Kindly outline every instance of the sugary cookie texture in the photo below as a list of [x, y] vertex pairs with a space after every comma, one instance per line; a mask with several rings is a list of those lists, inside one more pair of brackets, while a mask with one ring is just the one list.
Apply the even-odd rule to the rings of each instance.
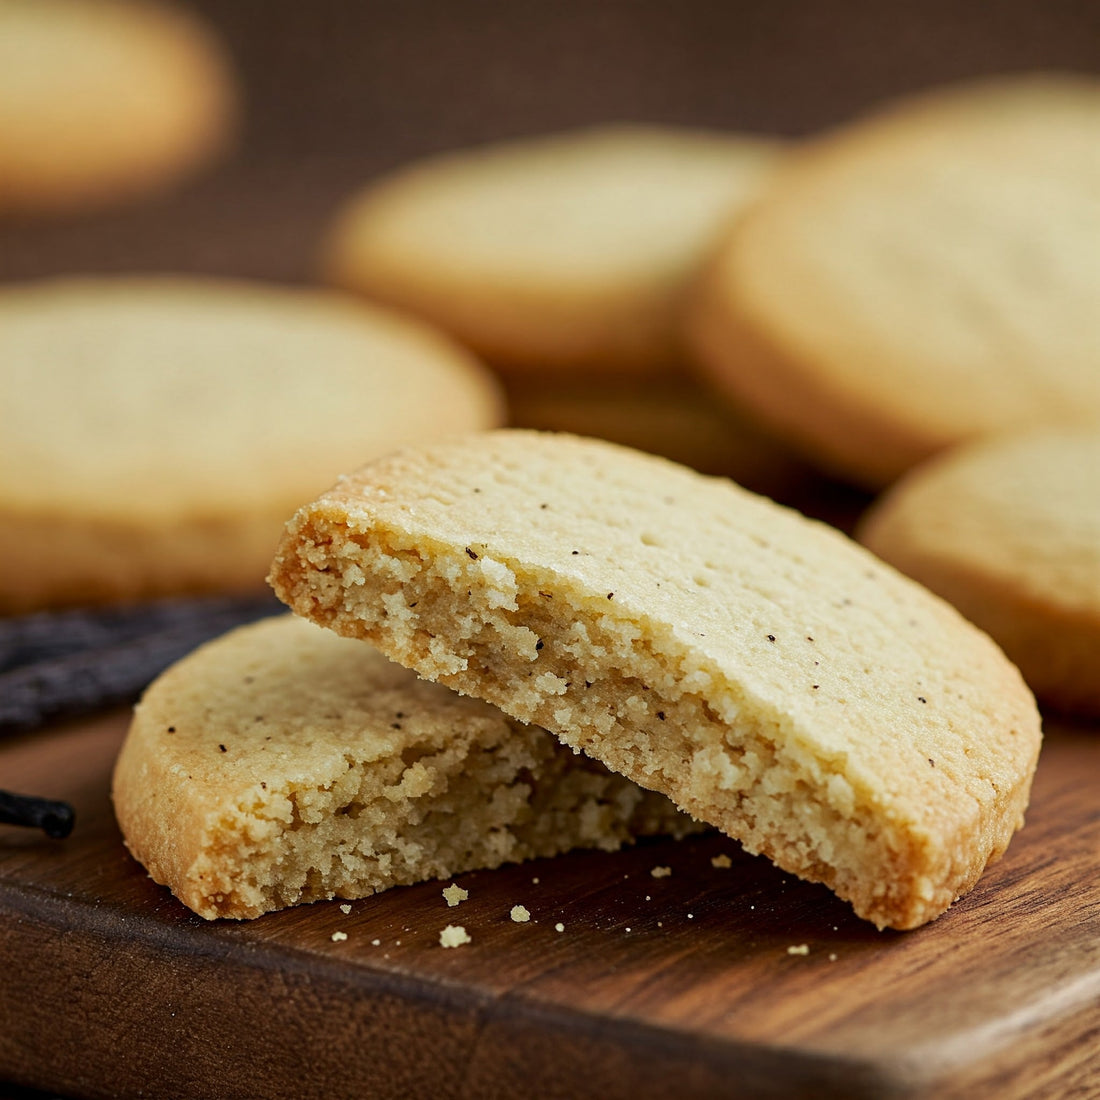
[[1061, 709], [1100, 716], [1100, 428], [1076, 430], [1049, 430], [995, 438], [960, 448], [915, 469], [879, 500], [863, 520], [857, 537], [870, 549], [948, 600], [995, 639], [1020, 669], [1037, 697]]
[[545, 731], [510, 719], [495, 708], [419, 679], [363, 642], [351, 641], [288, 615], [236, 630], [198, 650], [162, 675], [149, 689], [137, 709], [114, 773], [113, 800], [127, 846], [155, 879], [203, 918], [247, 918], [295, 904], [336, 897], [354, 899], [391, 887], [584, 847], [617, 848], [639, 833], [686, 834], [698, 827], [666, 800], [565, 749]]
[[500, 430], [397, 453], [349, 476], [293, 517], [270, 573], [275, 590], [296, 612], [343, 634], [368, 639], [417, 672], [549, 729], [561, 738], [803, 877], [824, 882], [878, 926], [912, 928], [937, 916], [972, 886], [1021, 824], [1040, 744], [1040, 725], [1033, 698], [997, 646], [943, 602], [836, 532], [735, 486], [614, 445], [574, 437]]

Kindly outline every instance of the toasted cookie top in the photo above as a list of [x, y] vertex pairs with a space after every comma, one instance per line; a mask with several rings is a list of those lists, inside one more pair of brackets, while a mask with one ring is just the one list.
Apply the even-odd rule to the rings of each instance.
[[735, 486], [624, 448], [574, 437], [504, 430], [398, 453], [350, 475], [292, 520], [271, 571], [276, 592], [296, 611], [344, 633], [368, 637], [402, 663], [532, 721], [772, 857], [785, 868], [828, 882], [870, 919], [906, 928], [940, 913], [1005, 845], [1020, 819], [1039, 745], [1039, 717], [1018, 673], [993, 643], [944, 603], [836, 532]]
[[179, 278], [66, 279], [7, 288], [0, 295], [0, 506], [7, 514], [163, 518], [231, 515], [277, 506], [289, 513], [347, 467], [409, 440], [491, 425], [500, 416], [497, 392], [486, 372], [464, 352], [425, 326], [338, 295], [255, 284]]
[[556, 370], [657, 371], [679, 363], [678, 312], [686, 286], [722, 224], [756, 190], [775, 160], [779, 143], [738, 135], [623, 125], [535, 138], [448, 154], [408, 167], [368, 187], [341, 212], [326, 247], [325, 266], [334, 282], [430, 318], [503, 369], [523, 372]]
[[191, 14], [162, 3], [143, 0], [0, 0], [0, 212], [60, 210], [95, 205], [161, 186], [199, 164], [227, 142], [237, 115], [235, 84], [223, 50], [210, 31]]
[[1100, 428], [1075, 430], [1051, 429], [1001, 436], [956, 449], [913, 470], [876, 503], [860, 525], [859, 538], [876, 553], [950, 600], [970, 619], [990, 632], [1019, 666], [1038, 695], [1066, 708], [1100, 713]]
[[1090, 421], [1100, 417], [1100, 318], [1094, 305], [1100, 298], [1100, 82], [1087, 78], [1041, 76], [988, 81], [920, 96], [826, 136], [799, 153], [731, 233], [713, 263], [692, 314], [693, 340], [709, 376], [830, 467], [868, 485], [886, 483], [935, 451], [986, 432], [1030, 425]]

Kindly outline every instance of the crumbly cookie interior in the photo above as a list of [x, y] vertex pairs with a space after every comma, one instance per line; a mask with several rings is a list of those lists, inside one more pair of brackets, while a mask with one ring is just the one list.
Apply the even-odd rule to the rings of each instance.
[[693, 825], [666, 800], [613, 775], [597, 763], [561, 750], [543, 730], [517, 728], [506, 741], [473, 746], [453, 744], [421, 756], [415, 747], [394, 758], [365, 764], [349, 760], [347, 770], [332, 784], [247, 792], [209, 823], [208, 842], [189, 875], [201, 901], [192, 906], [205, 917], [250, 917], [296, 904], [337, 897], [355, 899], [392, 887], [560, 853], [575, 847], [617, 849], [636, 834], [685, 833]]
[[115, 771], [113, 798], [126, 843], [153, 876], [201, 916], [245, 918], [299, 903], [335, 897], [358, 898], [395, 886], [587, 847], [613, 850], [640, 834], [683, 835], [699, 827], [668, 801], [560, 744], [550, 733], [420, 678], [368, 646], [286, 615], [236, 630], [201, 648], [158, 678], [139, 704]]
[[[302, 558], [310, 563], [309, 592], [297, 609], [341, 633], [371, 639], [396, 660], [460, 691], [491, 701], [522, 720], [544, 724], [577, 750], [589, 749], [613, 769], [670, 796], [686, 810], [803, 877], [824, 882], [879, 926], [914, 927], [955, 900], [928, 859], [945, 858], [915, 851], [919, 841], [876, 811], [874, 796], [845, 773], [844, 760], [829, 761], [790, 735], [784, 716], [747, 705], [734, 683], [670, 637], [655, 638], [652, 625], [615, 613], [613, 593], [602, 599], [565, 592], [553, 579], [441, 545], [403, 545], [401, 532], [335, 533], [316, 529], [299, 535]], [[867, 867], [881, 872], [869, 885]]]

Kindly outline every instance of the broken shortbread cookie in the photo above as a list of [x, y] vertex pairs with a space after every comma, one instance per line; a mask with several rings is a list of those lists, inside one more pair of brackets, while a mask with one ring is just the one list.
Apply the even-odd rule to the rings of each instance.
[[584, 751], [803, 877], [824, 882], [876, 925], [908, 929], [936, 917], [972, 885], [1020, 826], [1041, 741], [1035, 703], [1016, 670], [991, 641], [944, 603], [840, 534], [735, 486], [623, 448], [570, 436], [499, 430], [397, 454], [361, 469], [296, 514], [281, 543], [270, 577], [278, 594], [299, 613], [345, 634], [371, 639], [390, 655], [425, 676], [494, 703], [523, 721], [537, 722]]
[[347, 640], [287, 615], [241, 628], [201, 648], [159, 677], [139, 705], [115, 770], [113, 799], [127, 846], [155, 879], [201, 916], [246, 918], [293, 904], [336, 897], [358, 898], [392, 887], [588, 846], [615, 850], [636, 834], [683, 834], [698, 828], [664, 799], [567, 750], [544, 731], [509, 718], [494, 708], [419, 679], [366, 644]]

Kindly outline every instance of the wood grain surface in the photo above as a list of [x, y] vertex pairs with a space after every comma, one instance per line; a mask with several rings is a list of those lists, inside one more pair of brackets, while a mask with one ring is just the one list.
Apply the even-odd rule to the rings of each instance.
[[[822, 888], [798, 882], [716, 834], [681, 842], [654, 842], [617, 854], [583, 853], [459, 877], [471, 897], [449, 909], [436, 882], [354, 902], [346, 915], [335, 902], [301, 907], [247, 922], [204, 922], [149, 879], [123, 848], [109, 803], [109, 772], [128, 717], [118, 712], [8, 741], [0, 749], [3, 785], [72, 801], [78, 815], [73, 837], [61, 842], [0, 826], [0, 1078], [73, 1096], [242, 1097], [625, 1097], [1088, 1097], [1100, 1090], [1100, 729], [1049, 728], [1027, 826], [972, 893], [934, 924], [912, 933], [878, 933]], [[464, 924], [473, 943], [447, 951], [438, 942], [447, 923]], [[529, 924], [509, 919], [514, 903], [530, 909]], [[711, 866], [724, 853], [731, 867]]]

